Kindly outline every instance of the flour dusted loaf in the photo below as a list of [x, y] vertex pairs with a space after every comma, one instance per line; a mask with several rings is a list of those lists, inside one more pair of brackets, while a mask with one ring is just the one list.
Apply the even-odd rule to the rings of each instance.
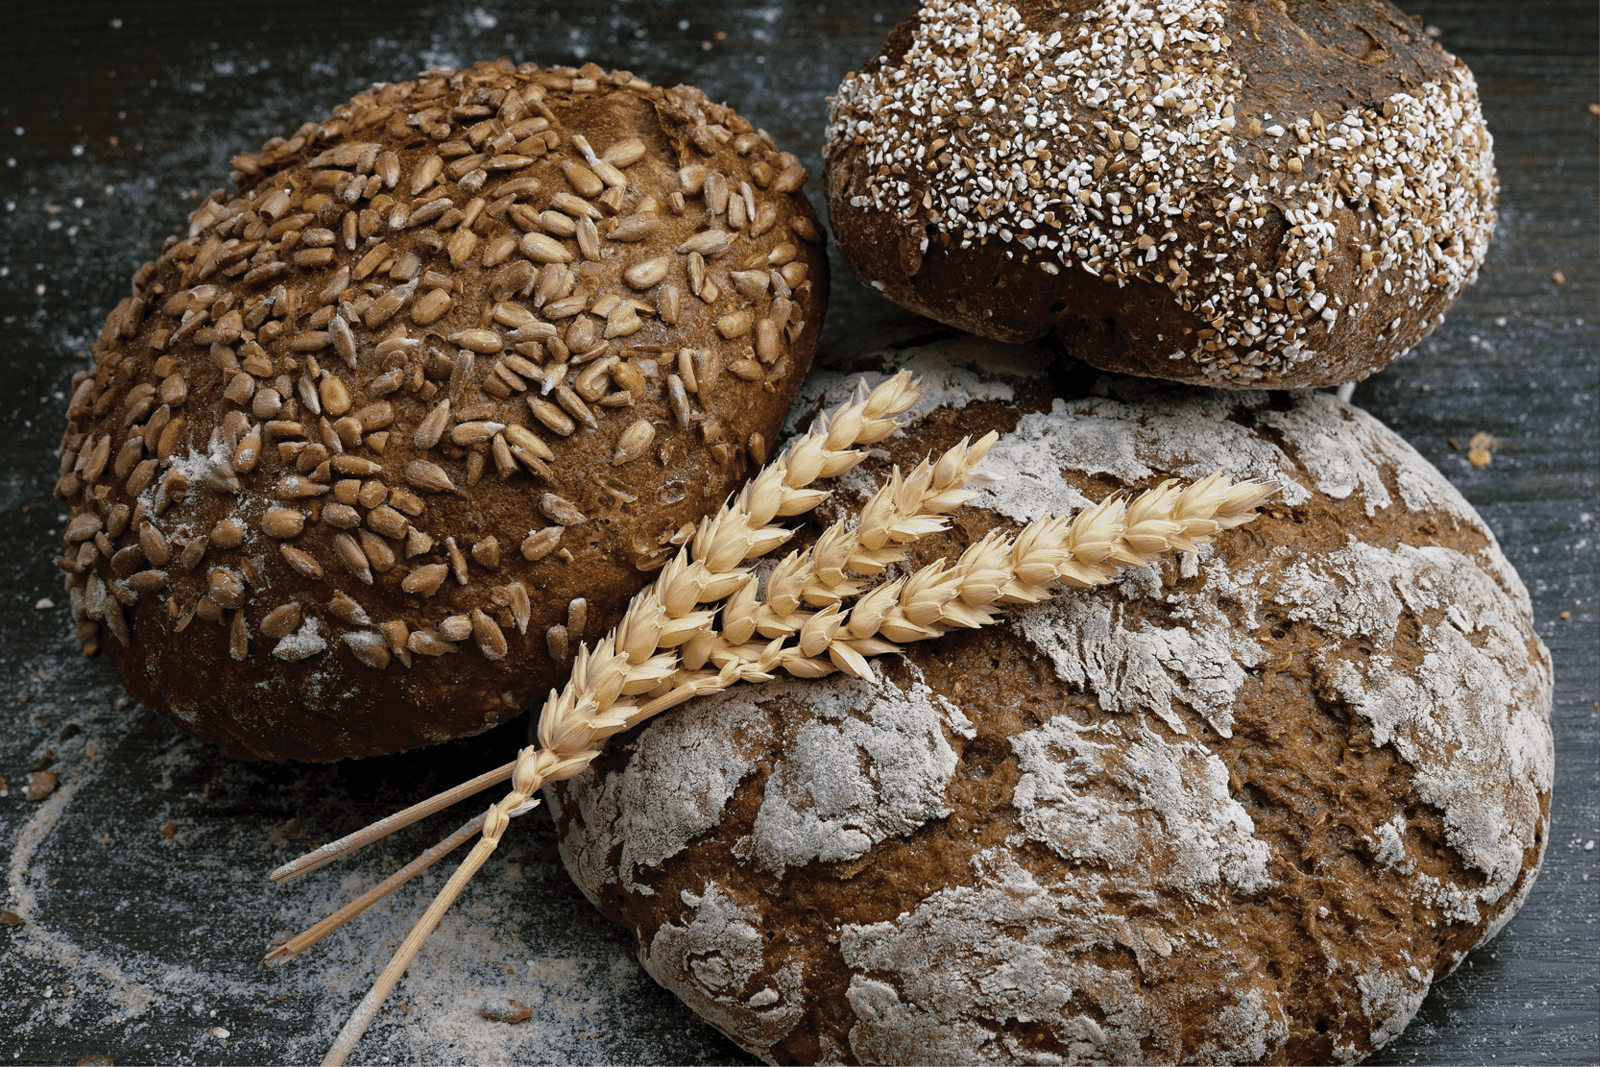
[[926, 416], [841, 489], [832, 509], [858, 506], [873, 479], [972, 433], [1003, 432], [985, 467], [994, 479], [917, 562], [956, 552], [991, 529], [1222, 467], [1233, 477], [1278, 480], [1282, 497], [1204, 552], [1012, 614], [1008, 624], [958, 634], [877, 660], [875, 680], [778, 681], [690, 703], [617, 743], [585, 776], [549, 789], [567, 867], [593, 902], [636, 934], [646, 970], [748, 1050], [773, 1063], [1354, 1062], [1404, 1028], [1432, 983], [1508, 922], [1532, 884], [1545, 846], [1552, 767], [1549, 656], [1533, 630], [1527, 594], [1480, 519], [1438, 472], [1377, 421], [1328, 395], [1194, 391], [1114, 376], [1054, 406], [1023, 384], [952, 369], [998, 358], [995, 344], [973, 340], [911, 361], [935, 382]]
[[213, 193], [155, 261], [142, 267], [93, 348], [94, 368], [75, 379], [57, 494], [71, 502], [62, 558], [81, 637], [106, 648], [130, 694], [237, 757], [318, 760], [386, 753], [487, 729], [563, 682], [575, 642], [604, 632], [686, 533], [762, 462], [809, 363], [825, 307], [827, 262], [798, 161], [738, 115], [692, 88], [659, 89], [627, 73], [500, 63], [374, 87], [318, 122], [234, 160], [239, 194]]
[[1385, 0], [1289, 0], [1236, 4], [1213, 0], [1020, 0], [999, 4], [926, 0], [860, 73], [848, 76], [834, 99], [825, 147], [830, 217], [840, 247], [861, 280], [910, 309], [985, 336], [1016, 342], [1054, 334], [1071, 355], [1104, 369], [1227, 387], [1269, 388], [1334, 384], [1364, 378], [1393, 360], [1433, 329], [1481, 265], [1496, 219], [1497, 181], [1472, 74]]

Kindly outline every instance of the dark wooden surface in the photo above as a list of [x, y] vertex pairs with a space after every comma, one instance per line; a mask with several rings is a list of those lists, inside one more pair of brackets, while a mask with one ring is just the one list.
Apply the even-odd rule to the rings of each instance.
[[[78, 655], [65, 609], [36, 610], [40, 597], [66, 603], [50, 562], [63, 518], [51, 495], [67, 380], [133, 271], [183, 220], [195, 197], [227, 181], [226, 159], [327, 110], [367, 83], [482, 57], [601, 62], [662, 82], [691, 81], [736, 106], [818, 169], [825, 94], [867, 57], [909, 4], [511, 3], [5, 4], [0, 131], [0, 774], [0, 854], [6, 866], [5, 904], [26, 921], [0, 933], [0, 1063], [72, 1063], [97, 1052], [120, 1062], [253, 1062], [315, 1059], [421, 904], [407, 891], [291, 968], [263, 970], [261, 948], [445, 831], [418, 827], [342, 869], [275, 891], [264, 872], [289, 856], [509, 757], [522, 726], [427, 752], [333, 767], [234, 765], [124, 700], [105, 663]], [[1506, 931], [1434, 990], [1410, 1028], [1377, 1058], [1379, 1063], [1593, 1063], [1600, 1059], [1597, 946], [1600, 816], [1600, 625], [1596, 624], [1598, 343], [1596, 10], [1592, 0], [1405, 2], [1476, 70], [1500, 165], [1503, 220], [1484, 272], [1435, 337], [1356, 392], [1356, 400], [1411, 441], [1481, 509], [1532, 592], [1540, 631], [1555, 657], [1558, 772], [1548, 859], [1528, 903]], [[744, 1063], [744, 1057], [631, 965], [628, 941], [588, 907], [552, 860], [549, 823], [537, 816], [523, 822], [431, 944], [360, 1051], [363, 1059]], [[928, 326], [869, 295], [840, 266], [823, 354], [834, 359]], [[1504, 441], [1491, 466], [1474, 469], [1454, 446], [1481, 429]], [[64, 784], [49, 801], [24, 800], [27, 773], [48, 760]], [[511, 998], [528, 1003], [536, 1018], [514, 1026], [481, 1018]]]

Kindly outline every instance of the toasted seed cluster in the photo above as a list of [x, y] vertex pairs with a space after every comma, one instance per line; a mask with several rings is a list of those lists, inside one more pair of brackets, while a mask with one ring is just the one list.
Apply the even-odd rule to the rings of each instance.
[[561, 682], [575, 641], [612, 620], [703, 514], [719, 506], [766, 451], [811, 357], [827, 292], [821, 230], [801, 191], [805, 169], [746, 120], [693, 88], [659, 89], [625, 72], [500, 63], [373, 87], [319, 122], [233, 160], [239, 194], [212, 193], [156, 261], [142, 266], [93, 347], [94, 369], [75, 376], [56, 494], [71, 503], [60, 565], [85, 649], [107, 648], [132, 695], [241, 757], [324, 759], [387, 752], [488, 728]]
[[[865, 72], [848, 75], [833, 103], [827, 139], [830, 202], [841, 245], [863, 280], [920, 311], [1000, 339], [1022, 340], [1068, 324], [1076, 356], [1112, 369], [1240, 387], [1333, 384], [1378, 370], [1429, 332], [1481, 265], [1496, 221], [1493, 155], [1471, 74], [1383, 0], [1232, 5], [1216, 0], [1113, 0], [981, 5], [955, 0], [927, 0]], [[970, 285], [949, 280], [946, 259], [970, 264]], [[1116, 319], [1111, 329], [1087, 330], [1085, 320]]]

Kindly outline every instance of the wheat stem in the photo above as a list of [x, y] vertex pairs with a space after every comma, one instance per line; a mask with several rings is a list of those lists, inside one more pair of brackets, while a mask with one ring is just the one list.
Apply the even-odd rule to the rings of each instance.
[[511, 762], [437, 794], [430, 798], [390, 815], [333, 842], [328, 843], [274, 870], [269, 876], [272, 881], [282, 884], [318, 869], [476, 793], [510, 778], [517, 762]]
[[268, 965], [281, 965], [314, 945], [371, 906], [408, 882], [481, 831], [486, 816], [480, 814], [464, 824], [453, 833], [424, 852], [405, 866], [305, 931], [274, 947], [264, 958]]

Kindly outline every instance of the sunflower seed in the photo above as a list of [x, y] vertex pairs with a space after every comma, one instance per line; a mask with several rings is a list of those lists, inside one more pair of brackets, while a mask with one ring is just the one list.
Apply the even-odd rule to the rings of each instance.
[[598, 401], [607, 391], [609, 371], [620, 362], [616, 355], [607, 355], [593, 362], [580, 373], [574, 382], [574, 391], [583, 399], [591, 402]]
[[417, 325], [430, 325], [444, 316], [453, 304], [453, 298], [445, 289], [433, 289], [415, 302], [411, 310], [411, 318]]
[[681, 169], [678, 173], [679, 183], [684, 194], [689, 195], [698, 195], [704, 187], [708, 179], [710, 172], [704, 165], [692, 164]]
[[554, 239], [542, 233], [531, 232], [523, 236], [519, 246], [525, 256], [537, 263], [546, 264], [562, 264], [573, 261], [574, 255]]
[[372, 584], [373, 578], [368, 558], [357, 540], [349, 534], [342, 532], [334, 536], [333, 543], [334, 554], [352, 574], [365, 584]]
[[493, 268], [505, 262], [517, 248], [517, 240], [509, 235], [501, 235], [493, 239], [485, 246], [481, 261], [484, 268]]
[[282, 539], [292, 538], [299, 535], [303, 530], [306, 517], [304, 513], [293, 509], [269, 508], [262, 517], [261, 526], [264, 533], [271, 537]]
[[243, 661], [248, 654], [248, 633], [243, 610], [235, 610], [232, 615], [229, 627], [229, 649], [231, 658], [237, 661]]
[[648, 421], [640, 418], [630, 425], [618, 438], [616, 450], [611, 461], [613, 466], [620, 466], [643, 455], [655, 437], [655, 427]]
[[469, 329], [448, 336], [449, 341], [473, 352], [481, 354], [496, 354], [502, 351], [505, 345], [503, 336], [491, 330], [477, 329]]
[[604, 184], [607, 188], [604, 193], [621, 192], [627, 188], [627, 179], [620, 169], [600, 159], [590, 158], [590, 165], [596, 175]]
[[592, 170], [574, 161], [566, 161], [561, 167], [568, 182], [580, 195], [590, 198], [595, 197], [604, 191], [605, 185]]
[[368, 405], [355, 412], [353, 417], [357, 420], [363, 433], [369, 433], [386, 428], [394, 422], [394, 415], [392, 406], [387, 401], [379, 401]]
[[413, 653], [432, 656], [437, 656], [457, 652], [456, 647], [438, 634], [428, 631], [416, 631], [409, 634], [406, 645], [407, 650]]
[[520, 550], [525, 559], [531, 562], [535, 562], [549, 555], [559, 544], [565, 527], [559, 525], [554, 525], [539, 530], [531, 531], [522, 543]]
[[568, 436], [575, 430], [576, 424], [559, 407], [541, 398], [529, 396], [528, 400], [532, 413], [536, 419], [550, 430], [562, 436]]
[[357, 631], [341, 635], [341, 639], [345, 642], [357, 660], [366, 666], [380, 670], [386, 668], [391, 660], [391, 654], [386, 641], [381, 635], [368, 631]]
[[456, 445], [465, 446], [486, 442], [505, 429], [505, 424], [487, 421], [461, 422], [451, 429], [451, 439]]
[[546, 461], [554, 460], [554, 454], [546, 444], [535, 434], [525, 427], [515, 424], [508, 424], [503, 431], [508, 444], [514, 449], [525, 451], [538, 459]]
[[660, 220], [654, 212], [639, 212], [619, 220], [606, 235], [611, 240], [621, 242], [635, 242], [645, 240], [655, 235], [660, 229]]
[[707, 256], [717, 254], [726, 250], [732, 243], [732, 235], [722, 229], [712, 229], [695, 234], [678, 246], [678, 253], [696, 253]]
[[425, 554], [433, 549], [435, 541], [429, 536], [413, 527], [407, 531], [405, 550], [405, 555], [408, 559], [416, 556]]
[[387, 242], [381, 242], [365, 254], [356, 264], [351, 272], [351, 278], [356, 281], [363, 281], [370, 275], [391, 256], [391, 249]]
[[216, 568], [208, 573], [208, 597], [223, 609], [234, 609], [243, 605], [245, 592], [243, 584], [237, 576], [221, 568]]
[[706, 180], [704, 190], [708, 211], [713, 216], [721, 215], [727, 210], [729, 199], [729, 189], [725, 177], [719, 173], [711, 173]]
[[646, 145], [637, 138], [629, 138], [611, 145], [601, 156], [602, 160], [616, 167], [623, 168], [629, 167], [643, 157], [646, 152]]
[[572, 501], [553, 493], [547, 492], [540, 497], [539, 510], [549, 521], [563, 527], [579, 525], [586, 521], [586, 516]]
[[777, 324], [772, 319], [762, 319], [756, 327], [755, 351], [762, 363], [772, 364], [780, 354], [780, 336]]
[[599, 261], [601, 257], [598, 231], [593, 221], [587, 217], [583, 217], [578, 220], [575, 228], [578, 247], [585, 259], [592, 261]]
[[594, 429], [597, 424], [595, 417], [580, 397], [569, 387], [564, 384], [559, 384], [553, 389], [553, 394], [561, 407], [575, 419], [589, 429]]
[[284, 558], [291, 568], [305, 577], [313, 579], [320, 579], [323, 574], [322, 568], [309, 553], [289, 545], [280, 545], [280, 551]]
[[662, 286], [657, 296], [658, 311], [663, 322], [669, 325], [676, 325], [680, 322], [681, 310], [681, 292], [676, 285], [668, 284]]
[[772, 202], [762, 202], [757, 209], [749, 233], [750, 237], [759, 237], [770, 231], [777, 221], [777, 208]]
[[140, 593], [152, 593], [157, 592], [165, 588], [168, 580], [165, 572], [160, 570], [144, 570], [134, 574], [127, 580], [129, 588]]
[[716, 322], [716, 329], [724, 337], [728, 339], [734, 339], [745, 335], [750, 330], [752, 323], [751, 315], [746, 310], [741, 310], [719, 317]]
[[321, 513], [321, 521], [337, 529], [355, 529], [360, 525], [361, 519], [360, 513], [354, 508], [346, 504], [340, 503], [330, 503], [323, 507]]
[[361, 548], [373, 570], [379, 573], [385, 573], [392, 569], [397, 561], [393, 550], [385, 540], [369, 530], [359, 529], [356, 534]]
[[568, 632], [565, 626], [560, 624], [554, 624], [546, 630], [546, 643], [549, 654], [557, 663], [563, 664], [568, 660], [569, 642]]
[[422, 460], [413, 460], [404, 468], [404, 477], [407, 483], [416, 488], [431, 492], [441, 492], [454, 491], [454, 486], [446, 472], [436, 464]]
[[344, 415], [352, 407], [351, 395], [342, 380], [332, 375], [324, 376], [319, 385], [319, 396], [323, 410], [335, 417]]
[[293, 500], [319, 496], [328, 493], [331, 487], [317, 483], [299, 475], [289, 474], [281, 478], [274, 491], [275, 498], [281, 500]]
[[441, 438], [449, 420], [451, 401], [447, 398], [440, 401], [418, 426], [413, 435], [413, 445], [419, 449], [430, 449], [436, 446]]
[[467, 586], [469, 579], [466, 558], [453, 537], [448, 535], [445, 539], [445, 544], [452, 572], [460, 585]]
[[745, 299], [755, 302], [765, 299], [770, 282], [769, 276], [765, 271], [753, 270], [732, 272], [730, 276], [735, 288]]
[[165, 461], [172, 457], [186, 429], [186, 418], [180, 417], [170, 421], [161, 432], [157, 442], [156, 455], [159, 460]]

